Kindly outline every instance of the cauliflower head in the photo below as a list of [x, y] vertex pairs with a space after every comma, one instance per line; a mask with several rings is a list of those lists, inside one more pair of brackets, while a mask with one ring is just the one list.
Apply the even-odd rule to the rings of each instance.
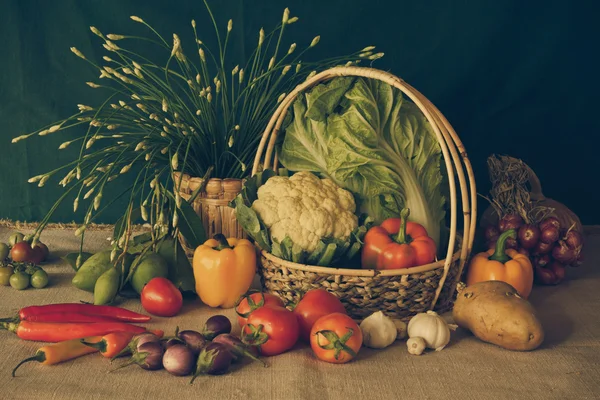
[[288, 235], [293, 242], [308, 252], [313, 252], [322, 238], [334, 238], [346, 241], [358, 224], [358, 219], [355, 214], [356, 206], [353, 196], [350, 192], [340, 187], [329, 179], [321, 179], [309, 172], [298, 172], [290, 177], [274, 176], [258, 189], [257, 198], [253, 203], [252, 208], [259, 216], [268, 229], [272, 238], [280, 242]]

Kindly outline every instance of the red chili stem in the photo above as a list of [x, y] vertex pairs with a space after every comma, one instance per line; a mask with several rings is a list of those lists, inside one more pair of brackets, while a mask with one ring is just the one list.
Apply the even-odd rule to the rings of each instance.
[[74, 313], [108, 317], [114, 320], [126, 322], [145, 322], [150, 321], [151, 317], [146, 315], [140, 314], [123, 308], [112, 306], [99, 306], [91, 304], [69, 303], [54, 304], [39, 306], [34, 306], [26, 307], [20, 310], [19, 315], [20, 319], [26, 321], [35, 315], [63, 313]]
[[113, 332], [122, 331], [138, 333], [146, 332], [145, 328], [121, 322], [76, 323], [56, 323], [36, 322], [22, 321], [17, 323], [1, 323], [0, 328], [6, 329], [16, 334], [21, 339], [25, 340], [55, 343], [75, 339], [80, 339], [92, 336], [101, 336]]

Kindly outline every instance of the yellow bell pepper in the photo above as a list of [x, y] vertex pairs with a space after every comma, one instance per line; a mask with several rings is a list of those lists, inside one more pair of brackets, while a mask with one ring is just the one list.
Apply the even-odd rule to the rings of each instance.
[[248, 291], [255, 277], [257, 266], [257, 256], [255, 248], [248, 239], [226, 238], [223, 234], [218, 234], [196, 248], [193, 258], [193, 267], [197, 293], [202, 301], [207, 305], [211, 307], [232, 308], [243, 294]]

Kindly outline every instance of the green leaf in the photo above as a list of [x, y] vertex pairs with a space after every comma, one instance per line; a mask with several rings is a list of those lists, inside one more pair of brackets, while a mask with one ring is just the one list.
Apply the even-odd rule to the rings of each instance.
[[200, 217], [189, 203], [182, 199], [180, 207], [178, 207], [179, 218], [178, 225], [179, 230], [191, 248], [195, 248], [204, 243], [207, 239], [205, 230]]
[[195, 280], [192, 266], [183, 249], [179, 241], [170, 237], [159, 242], [157, 246], [157, 253], [166, 260], [169, 268], [168, 278], [175, 286], [183, 292], [187, 291], [191, 292], [195, 292]]
[[283, 254], [282, 258], [286, 260], [291, 261], [292, 259], [292, 251], [293, 243], [290, 237], [286, 236], [282, 242], [280, 243], [282, 254]]
[[[284, 140], [281, 148], [280, 159], [285, 168], [293, 171], [308, 170], [330, 178], [343, 188], [352, 192], [356, 195], [359, 212], [369, 214], [377, 224], [392, 216], [397, 216], [402, 208], [410, 208], [410, 220], [422, 224], [439, 247], [440, 243], [440, 228], [444, 223], [446, 197], [441, 186], [445, 170], [442, 166], [440, 145], [430, 123], [416, 105], [404, 99], [400, 91], [381, 81], [358, 78], [340, 97], [341, 88], [346, 82], [336, 83], [342, 78], [337, 78], [327, 83], [318, 85], [304, 96], [299, 96], [293, 105], [293, 121], [286, 127]], [[319, 99], [309, 103], [314, 92]]]
[[73, 253], [69, 253], [63, 257], [61, 258], [64, 260], [72, 267], [74, 271], [78, 271], [76, 264], [77, 259], [80, 254], [81, 254], [81, 264], [82, 264], [89, 258], [93, 255], [92, 253], [82, 252], [83, 253], [75, 252]]
[[134, 245], [138, 245], [146, 243], [151, 241], [152, 239], [152, 235], [149, 231], [139, 235], [134, 236], [132, 239], [132, 244]]

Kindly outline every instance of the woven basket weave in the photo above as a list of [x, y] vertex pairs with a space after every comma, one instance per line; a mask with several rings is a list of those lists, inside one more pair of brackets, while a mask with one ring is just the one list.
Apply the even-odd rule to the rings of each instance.
[[[242, 179], [227, 179], [211, 178], [206, 185], [205, 189], [199, 193], [191, 205], [202, 220], [203, 226], [208, 237], [212, 237], [218, 233], [222, 233], [227, 237], [246, 238], [246, 235], [242, 228], [237, 221], [235, 214], [235, 210], [228, 206], [229, 202], [235, 198], [241, 190], [243, 183]], [[189, 200], [191, 196], [203, 183], [203, 179], [183, 174], [179, 188], [179, 193], [183, 199]], [[188, 257], [192, 257], [195, 249], [189, 247], [181, 236], [180, 241]], [[178, 182], [181, 175], [179, 172], [174, 172], [174, 181]]]
[[[450, 208], [450, 233], [446, 258], [432, 264], [406, 269], [380, 271], [364, 269], [338, 269], [298, 264], [280, 259], [264, 251], [261, 252], [259, 273], [263, 287], [268, 291], [288, 300], [298, 300], [302, 293], [313, 288], [324, 288], [340, 298], [351, 316], [359, 320], [375, 311], [380, 310], [393, 317], [406, 319], [417, 313], [429, 310], [445, 311], [451, 307], [456, 285], [471, 251], [476, 227], [476, 188], [472, 168], [465, 149], [457, 135], [442, 113], [423, 95], [402, 80], [386, 72], [370, 68], [356, 67], [335, 67], [318, 74], [299, 85], [285, 97], [271, 118], [265, 130], [257, 151], [252, 170], [254, 176], [261, 168], [278, 170], [278, 159], [275, 144], [289, 107], [300, 93], [318, 84], [340, 76], [352, 76], [380, 80], [398, 89], [419, 107], [431, 125], [439, 142], [448, 175]], [[458, 202], [462, 208], [463, 230], [460, 238], [457, 231]]]

